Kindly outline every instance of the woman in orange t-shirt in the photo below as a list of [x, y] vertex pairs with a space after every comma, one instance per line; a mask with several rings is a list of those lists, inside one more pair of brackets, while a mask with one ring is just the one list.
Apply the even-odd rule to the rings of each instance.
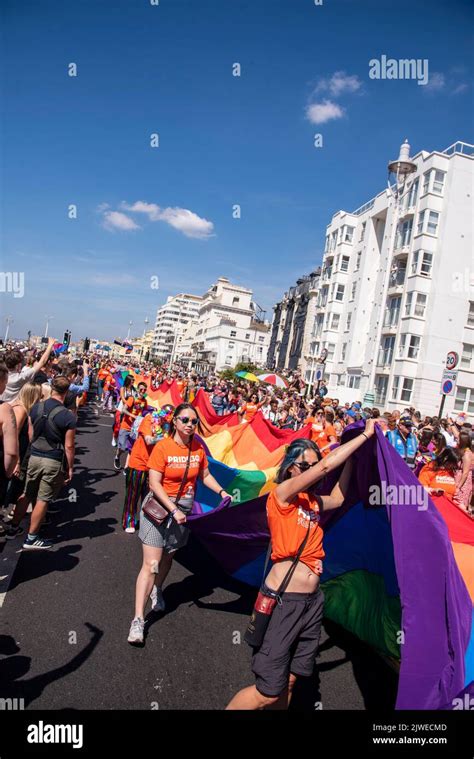
[[[164, 611], [165, 607], [162, 590], [162, 586], [170, 570], [175, 552], [187, 543], [189, 531], [186, 525], [187, 514], [192, 510], [197, 479], [201, 479], [206, 486], [222, 498], [230, 497], [209, 472], [207, 456], [201, 443], [194, 439], [194, 433], [199, 420], [195, 409], [190, 403], [182, 403], [174, 410], [170, 431], [170, 436], [159, 441], [154, 447], [148, 462], [150, 488], [159, 502], [170, 512], [170, 517], [159, 527], [141, 512], [139, 534], [143, 550], [143, 563], [136, 583], [135, 616], [131, 624], [128, 642], [134, 644], [142, 644], [144, 639], [144, 610], [147, 601], [151, 594], [152, 610]], [[183, 488], [182, 484], [189, 457], [189, 466]], [[175, 500], [181, 490], [182, 494], [177, 505]]]
[[265, 402], [265, 398], [260, 402], [258, 401], [258, 397], [257, 393], [252, 393], [248, 398], [242, 405], [238, 410], [238, 413], [245, 422], [251, 422], [254, 418], [260, 408]]
[[329, 423], [323, 410], [318, 410], [313, 416], [309, 416], [306, 420], [306, 424], [312, 424], [311, 439], [318, 447], [322, 455], [325, 456], [329, 454], [331, 445], [337, 443], [337, 434], [333, 425]]
[[[234, 696], [226, 709], [239, 710], [263, 709], [270, 706], [275, 709], [287, 709], [297, 676], [311, 676], [318, 648], [325, 599], [319, 585], [319, 577], [322, 572], [323, 544], [323, 532], [319, 524], [320, 511], [336, 509], [342, 505], [347, 493], [352, 465], [349, 457], [374, 434], [377, 420], [369, 419], [363, 433], [336, 449], [323, 458], [314, 442], [306, 439], [296, 439], [288, 448], [277, 475], [277, 487], [269, 495], [267, 501], [267, 514], [272, 550], [273, 565], [261, 588], [261, 593], [279, 600], [273, 611], [261, 645], [253, 651], [252, 669], [256, 677], [256, 684], [243, 689]], [[341, 476], [329, 495], [317, 495], [314, 487], [327, 473], [345, 464]], [[305, 543], [285, 591], [278, 596], [278, 591], [291, 568], [305, 538]]]
[[421, 470], [418, 477], [419, 480], [431, 496], [445, 495], [453, 502], [455, 502], [456, 486], [455, 474], [459, 465], [459, 456], [453, 448], [447, 447], [438, 454], [434, 460], [424, 465]]

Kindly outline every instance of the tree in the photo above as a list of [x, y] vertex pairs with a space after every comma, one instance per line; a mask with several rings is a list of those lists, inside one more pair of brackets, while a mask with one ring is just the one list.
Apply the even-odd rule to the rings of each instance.
[[254, 364], [250, 362], [238, 362], [234, 368], [233, 372], [236, 373], [240, 371], [245, 371], [249, 372], [254, 373], [257, 371], [259, 371], [258, 367]]
[[219, 373], [221, 379], [231, 381], [235, 379], [235, 374], [234, 370], [229, 368], [229, 369], [226, 368]]

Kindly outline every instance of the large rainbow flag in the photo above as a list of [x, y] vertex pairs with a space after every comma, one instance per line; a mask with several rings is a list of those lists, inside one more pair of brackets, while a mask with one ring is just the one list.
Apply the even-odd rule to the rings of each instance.
[[[377, 436], [357, 451], [350, 498], [340, 509], [322, 516], [326, 556], [321, 580], [325, 596], [325, 614], [386, 656], [399, 661], [400, 671], [397, 709], [440, 709], [451, 703], [465, 687], [474, 691], [473, 577], [474, 557], [474, 522], [446, 499], [429, 500], [417, 479], [378, 429]], [[256, 587], [260, 585], [269, 537], [265, 509], [266, 495], [274, 485], [274, 474], [289, 439], [302, 436], [306, 431], [281, 435], [258, 415], [251, 424], [225, 428], [212, 434], [203, 441], [209, 452], [211, 472], [223, 487], [234, 496], [236, 502], [219, 504], [218, 497], [199, 483], [194, 512], [189, 519], [191, 529], [230, 575]], [[371, 505], [374, 485], [391, 497], [385, 505]], [[356, 423], [345, 430], [342, 443], [361, 432], [364, 423]], [[329, 492], [337, 474], [323, 483], [321, 493]], [[393, 492], [409, 494], [408, 500], [393, 500]]]

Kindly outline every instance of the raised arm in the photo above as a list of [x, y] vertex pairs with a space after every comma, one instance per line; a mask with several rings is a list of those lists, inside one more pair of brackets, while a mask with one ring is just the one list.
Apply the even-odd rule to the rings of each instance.
[[367, 439], [373, 436], [375, 431], [375, 426], [379, 421], [370, 419], [367, 420], [365, 429], [363, 433], [352, 440], [340, 446], [329, 454], [317, 464], [306, 471], [279, 484], [276, 489], [276, 493], [277, 497], [282, 504], [286, 504], [296, 495], [300, 492], [305, 491], [330, 472], [336, 469], [347, 461], [353, 453], [365, 443]]
[[43, 368], [46, 364], [50, 357], [55, 340], [54, 338], [49, 338], [48, 343], [46, 349], [41, 356], [38, 361], [33, 364], [33, 369], [37, 372]]
[[0, 407], [0, 419], [2, 427], [4, 454], [4, 465], [7, 478], [10, 478], [18, 462], [19, 456], [19, 446], [16, 420], [12, 407], [7, 403], [3, 403]]

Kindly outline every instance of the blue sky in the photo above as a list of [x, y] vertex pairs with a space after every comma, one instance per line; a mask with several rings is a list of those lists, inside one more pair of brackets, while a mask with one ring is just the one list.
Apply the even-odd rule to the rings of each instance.
[[[408, 136], [413, 152], [445, 148], [457, 140], [472, 142], [472, 9], [469, 1], [324, 0], [321, 7], [308, 0], [162, 0], [155, 7], [147, 0], [4, 0], [2, 7], [4, 34], [2, 61], [2, 270], [25, 272], [25, 297], [2, 294], [2, 334], [7, 313], [15, 318], [10, 334], [43, 333], [46, 314], [54, 317], [49, 330], [59, 336], [69, 327], [75, 340], [91, 334], [105, 339], [126, 335], [129, 320], [133, 320], [132, 334], [141, 333], [145, 317], [154, 322], [156, 308], [170, 295], [182, 290], [202, 294], [220, 274], [253, 289], [255, 300], [272, 316], [272, 306], [299, 275], [310, 272], [321, 260], [326, 226], [337, 209], [353, 210], [385, 187], [387, 161], [397, 156], [400, 143]], [[379, 57], [428, 59], [430, 81], [425, 87], [412, 80], [371, 80], [368, 60]], [[77, 220], [68, 219], [68, 205], [77, 204]], [[314, 133], [323, 134], [323, 148], [314, 148]], [[159, 133], [159, 148], [149, 147], [152, 133]], [[241, 219], [232, 218], [232, 205], [241, 205]], [[70, 62], [77, 64], [77, 77], [67, 76]], [[241, 64], [241, 77], [232, 76], [233, 63]], [[151, 277], [159, 277], [160, 290], [151, 288]]]

